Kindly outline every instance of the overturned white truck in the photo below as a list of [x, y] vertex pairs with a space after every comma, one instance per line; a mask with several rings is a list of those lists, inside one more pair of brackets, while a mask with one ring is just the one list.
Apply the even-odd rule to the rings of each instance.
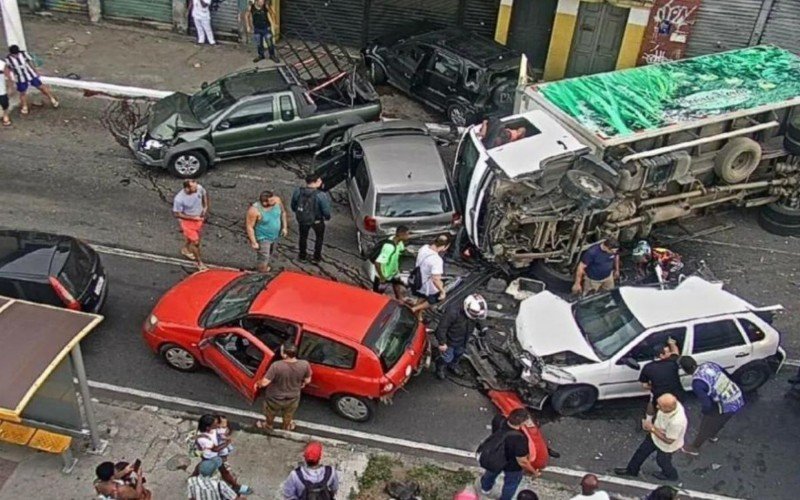
[[545, 280], [565, 283], [583, 248], [610, 234], [624, 241], [646, 236], [655, 224], [695, 214], [704, 209], [726, 203], [746, 207], [760, 207], [759, 221], [764, 229], [782, 235], [800, 235], [800, 57], [773, 46], [759, 46], [673, 62], [528, 86], [519, 93], [514, 115], [502, 119], [494, 131], [476, 126], [467, 131], [459, 145], [453, 176], [462, 205], [466, 231], [471, 242], [485, 258], [517, 268], [532, 265], [532, 271]]

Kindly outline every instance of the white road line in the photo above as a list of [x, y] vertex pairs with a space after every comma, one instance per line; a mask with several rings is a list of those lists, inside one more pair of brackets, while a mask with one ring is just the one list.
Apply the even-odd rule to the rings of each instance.
[[[112, 247], [101, 245], [91, 244], [92, 248], [101, 253], [123, 257], [183, 267], [192, 267], [196, 264], [189, 260], [155, 254], [136, 251]], [[207, 264], [211, 268], [229, 270], [238, 270], [240, 269], [230, 267]]]
[[[345, 429], [327, 425], [295, 420], [296, 425], [310, 430], [334, 435], [346, 442], [349, 437], [377, 443], [414, 450], [422, 450], [455, 457], [474, 459], [475, 453], [471, 451], [419, 442], [349, 429]], [[122, 394], [130, 395], [148, 400], [188, 407], [211, 412], [261, 420], [264, 416], [260, 413], [167, 395], [90, 380], [87, 382], [91, 388]], [[623, 486], [639, 488], [649, 491], [660, 485], [642, 481], [620, 478], [612, 476], [598, 475], [602, 482]], [[734, 498], [720, 495], [683, 489], [681, 491], [693, 498], [708, 500], [730, 500]], [[586, 471], [577, 470], [552, 466], [547, 466], [547, 472], [578, 478], [582, 478]]]

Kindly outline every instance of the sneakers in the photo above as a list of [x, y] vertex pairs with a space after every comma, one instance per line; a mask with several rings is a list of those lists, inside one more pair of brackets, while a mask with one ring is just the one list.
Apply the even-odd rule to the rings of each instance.
[[280, 62], [279, 58], [275, 55], [271, 55], [270, 58], [273, 62], [278, 63]]
[[53, 108], [57, 108], [60, 106], [60, 102], [55, 98], [51, 98], [51, 100], [50, 101]]
[[667, 476], [667, 475], [660, 471], [652, 472], [652, 476], [657, 479], [663, 481], [677, 481], [679, 477], [671, 478]]
[[238, 494], [246, 496], [252, 494], [253, 492], [252, 488], [251, 488], [247, 485], [242, 484], [239, 489]]
[[630, 471], [625, 467], [618, 467], [613, 469], [614, 474], [623, 477], [638, 477], [639, 475], [638, 473], [634, 473]]
[[261, 56], [259, 56], [253, 59], [253, 63], [257, 63], [265, 59], [265, 57]]

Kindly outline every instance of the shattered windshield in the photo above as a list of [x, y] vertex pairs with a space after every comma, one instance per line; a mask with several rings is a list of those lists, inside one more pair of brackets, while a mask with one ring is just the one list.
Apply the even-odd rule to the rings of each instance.
[[604, 360], [608, 359], [625, 347], [643, 332], [644, 328], [636, 319], [625, 304], [618, 290], [603, 294], [576, 302], [573, 306], [573, 315], [578, 326], [599, 357]]
[[192, 112], [198, 120], [204, 123], [208, 123], [212, 118], [220, 112], [228, 108], [236, 102], [229, 92], [224, 84], [224, 80], [222, 80], [211, 84], [207, 87], [189, 98], [189, 105]]

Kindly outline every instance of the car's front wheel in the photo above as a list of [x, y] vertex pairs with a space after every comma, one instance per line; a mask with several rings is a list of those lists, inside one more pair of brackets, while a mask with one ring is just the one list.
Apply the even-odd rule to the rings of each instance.
[[464, 127], [471, 124], [474, 119], [473, 115], [464, 105], [455, 103], [448, 106], [447, 111], [447, 119], [454, 125], [460, 127]]
[[175, 155], [169, 160], [168, 169], [173, 176], [183, 179], [190, 179], [199, 177], [207, 170], [208, 162], [204, 154], [199, 151], [185, 151]]
[[743, 393], [748, 393], [753, 392], [766, 383], [769, 379], [772, 373], [767, 362], [761, 360], [748, 363], [737, 370], [731, 376], [739, 386]]
[[331, 404], [334, 411], [339, 415], [349, 420], [362, 423], [371, 420], [375, 412], [375, 405], [374, 401], [363, 397], [347, 394], [337, 394], [331, 398]]
[[174, 344], [165, 344], [160, 350], [161, 355], [169, 366], [180, 371], [189, 372], [195, 371], [198, 367], [198, 363], [195, 357], [185, 349]]
[[386, 83], [386, 73], [382, 66], [374, 60], [370, 60], [368, 67], [368, 75], [370, 82], [374, 85], [378, 85]]
[[597, 390], [593, 387], [586, 385], [577, 385], [558, 388], [551, 398], [551, 405], [558, 414], [564, 416], [571, 416], [586, 412], [593, 407], [597, 400], [598, 394]]

